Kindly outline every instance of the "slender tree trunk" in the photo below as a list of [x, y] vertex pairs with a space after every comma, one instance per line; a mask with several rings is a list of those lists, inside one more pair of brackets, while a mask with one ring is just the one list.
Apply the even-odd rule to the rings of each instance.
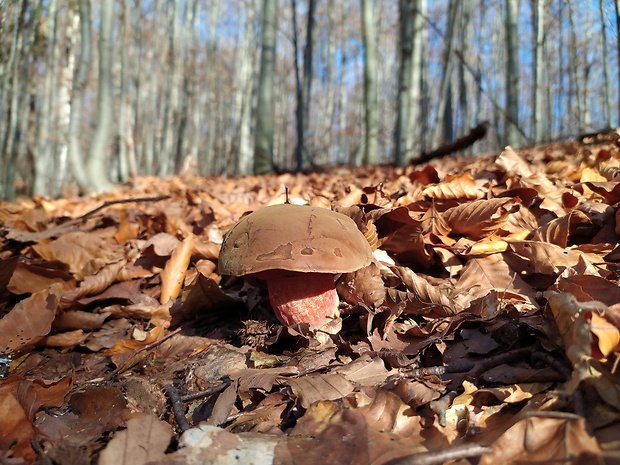
[[[80, 141], [83, 101], [88, 80], [92, 53], [91, 42], [91, 19], [90, 0], [79, 0], [79, 14], [74, 14], [73, 22], [80, 24], [80, 52], [75, 71], [75, 76], [73, 80], [73, 91], [71, 99], [71, 108], [68, 132], [68, 157], [74, 179], [82, 192], [87, 192], [90, 185], [85, 167], [85, 157], [80, 146]], [[72, 59], [68, 56], [67, 60]]]
[[427, 105], [428, 99], [426, 93], [427, 86], [426, 81], [426, 70], [427, 60], [425, 59], [428, 35], [425, 18], [427, 17], [428, 0], [415, 0], [413, 26], [412, 72], [410, 94], [410, 113], [408, 118], [409, 124], [407, 130], [409, 134], [406, 151], [414, 156], [420, 153], [426, 148], [425, 138], [427, 122]]
[[299, 44], [297, 26], [297, 0], [291, 0], [292, 14], [293, 45], [294, 61], [294, 67], [296, 88], [296, 147], [295, 152], [296, 170], [300, 172], [303, 168], [304, 134], [303, 90], [299, 66]]
[[346, 46], [346, 36], [344, 32], [345, 29], [344, 25], [346, 14], [346, 6], [340, 5], [342, 15], [340, 22], [342, 29], [340, 47], [340, 67], [338, 86], [338, 101], [339, 113], [337, 142], [338, 148], [338, 163], [345, 163], [349, 160], [348, 147], [349, 147], [348, 140], [346, 136], [348, 118], [347, 117], [349, 110], [347, 106], [349, 100], [347, 97], [347, 90], [345, 81], [346, 77], [348, 61]]
[[[616, 33], [620, 35], [620, 0], [615, 0], [614, 6], [615, 4], [616, 28]], [[620, 124], [620, 92], [617, 91], [617, 89], [620, 89], [620, 72], [618, 72], [618, 87], [616, 90], [617, 98], [618, 124]], [[617, 59], [620, 63], [620, 38], [617, 42]]]
[[123, 0], [122, 5], [122, 20], [120, 36], [120, 85], [118, 127], [120, 180], [124, 181], [131, 177], [137, 177], [137, 169], [133, 139], [133, 119], [131, 116], [132, 111], [128, 93], [129, 81], [129, 49], [131, 33], [131, 7], [130, 0]]
[[518, 98], [519, 88], [518, 31], [517, 25], [518, 19], [518, 0], [506, 0], [505, 9], [505, 29], [506, 63], [506, 96], [505, 119], [505, 144], [516, 148], [520, 146], [520, 136], [518, 128], [519, 122], [519, 100]]
[[245, 30], [241, 41], [240, 50], [240, 55], [237, 61], [238, 65], [238, 70], [236, 74], [237, 82], [237, 92], [235, 98], [236, 101], [235, 106], [236, 107], [235, 116], [238, 122], [236, 131], [237, 139], [237, 148], [235, 168], [235, 175], [245, 175], [250, 174], [252, 168], [251, 133], [252, 98], [253, 94], [255, 69], [255, 54], [253, 49], [255, 40], [254, 29], [254, 22], [255, 12], [254, 3], [249, 3], [245, 23]]
[[274, 117], [274, 103], [273, 99], [275, 71], [276, 30], [277, 10], [277, 0], [263, 0], [263, 20], [262, 43], [261, 62], [258, 89], [257, 119], [256, 128], [254, 158], [254, 174], [265, 174], [273, 172]]
[[336, 4], [335, 0], [328, 0], [326, 9], [327, 16], [324, 30], [327, 35], [324, 59], [325, 64], [323, 86], [321, 94], [324, 98], [317, 101], [321, 102], [318, 110], [319, 114], [317, 121], [317, 129], [316, 133], [318, 142], [318, 149], [317, 164], [324, 164], [333, 163], [338, 149], [332, 145], [335, 102], [334, 67], [336, 56], [336, 33], [335, 28]]
[[311, 90], [313, 75], [312, 71], [313, 67], [314, 31], [316, 2], [313, 0], [309, 0], [308, 7], [306, 29], [306, 38], [304, 52], [303, 79], [302, 98], [302, 124], [303, 128], [302, 149], [300, 152], [301, 157], [297, 159], [297, 170], [303, 169], [304, 165], [303, 155], [306, 151], [304, 138], [308, 133], [310, 117]]
[[164, 105], [165, 109], [163, 125], [163, 137], [159, 160], [159, 176], [165, 176], [170, 175], [174, 166], [178, 155], [175, 149], [175, 134], [178, 130], [179, 108], [179, 90], [181, 66], [181, 55], [179, 47], [179, 22], [180, 0], [173, 0], [171, 11], [168, 12], [168, 36], [169, 42], [167, 60], [167, 80], [165, 86], [165, 90]]
[[42, 102], [38, 127], [37, 142], [34, 158], [34, 171], [33, 194], [44, 195], [49, 193], [52, 163], [52, 150], [54, 146], [54, 142], [51, 137], [51, 126], [54, 110], [54, 99], [56, 86], [57, 50], [58, 34], [57, 34], [58, 0], [50, 0], [48, 6], [48, 21], [49, 27], [47, 39], [46, 62], [46, 71], [41, 92]]
[[599, 0], [599, 9], [601, 26], [602, 54], [603, 78], [604, 85], [603, 92], [603, 105], [607, 127], [612, 129], [613, 125], [613, 120], [611, 108], [611, 92], [609, 74], [609, 68], [608, 63], [609, 57], [607, 39], [607, 24], [605, 16], [605, 4], [604, 0]]
[[397, 114], [397, 120], [395, 130], [395, 153], [394, 162], [396, 166], [403, 166], [407, 160], [407, 155], [409, 122], [410, 104], [412, 80], [412, 57], [414, 34], [414, 0], [399, 0], [399, 7], [400, 35], [399, 41], [400, 49], [400, 59], [398, 83]]
[[363, 165], [376, 164], [378, 161], [378, 133], [379, 129], [378, 110], [377, 67], [377, 42], [373, 4], [373, 0], [361, 0], [362, 8], [362, 32], [364, 48], [364, 94], [365, 126], [365, 138], [363, 161]]
[[97, 192], [111, 189], [112, 185], [109, 179], [109, 169], [107, 165], [108, 153], [112, 131], [112, 33], [114, 0], [101, 0], [101, 6], [99, 40], [99, 72], [97, 98], [97, 117], [96, 126], [89, 154], [87, 169], [90, 185], [88, 191]]
[[454, 59], [454, 34], [456, 27], [459, 8], [459, 4], [458, 0], [450, 0], [449, 5], [448, 18], [445, 39], [444, 65], [442, 73], [442, 77], [439, 94], [439, 99], [433, 134], [433, 146], [439, 145], [443, 142], [452, 140], [452, 133], [450, 125], [452, 110], [451, 90], [452, 84], [452, 70]]
[[534, 0], [531, 5], [533, 20], [533, 26], [535, 30], [535, 54], [533, 63], [534, 67], [534, 90], [533, 94], [534, 98], [534, 110], [532, 113], [532, 140], [536, 143], [540, 142], [543, 138], [544, 134], [544, 101], [545, 97], [544, 76], [544, 45], [545, 35], [544, 31], [545, 13], [545, 9], [544, 0]]
[[16, 173], [16, 162], [17, 150], [16, 145], [19, 135], [18, 117], [21, 105], [19, 97], [22, 93], [20, 84], [20, 66], [22, 66], [24, 37], [26, 30], [26, 18], [27, 0], [22, 0], [20, 6], [15, 8], [13, 25], [14, 29], [9, 56], [8, 75], [6, 79], [10, 83], [7, 88], [10, 98], [7, 115], [6, 130], [2, 142], [2, 151], [4, 170], [3, 176], [1, 180], [3, 189], [2, 196], [6, 199], [12, 199], [15, 192], [14, 182]]

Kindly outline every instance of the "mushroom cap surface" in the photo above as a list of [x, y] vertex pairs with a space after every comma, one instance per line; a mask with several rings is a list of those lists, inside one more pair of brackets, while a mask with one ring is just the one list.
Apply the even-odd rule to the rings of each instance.
[[372, 251], [369, 244], [352, 219], [342, 214], [318, 207], [282, 204], [262, 208], [242, 218], [225, 234], [220, 252], [218, 265], [220, 273], [235, 276], [243, 276], [273, 270], [283, 270], [295, 272], [324, 273], [342, 273], [355, 271], [370, 264], [372, 257]]

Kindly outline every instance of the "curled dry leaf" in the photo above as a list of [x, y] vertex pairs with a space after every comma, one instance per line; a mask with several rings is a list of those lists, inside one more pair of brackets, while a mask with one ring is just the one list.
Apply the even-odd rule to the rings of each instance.
[[170, 300], [174, 300], [179, 294], [183, 285], [184, 278], [190, 261], [193, 248], [194, 235], [191, 235], [186, 237], [176, 249], [172, 253], [164, 269], [161, 274], [161, 292], [160, 301], [163, 305]]
[[464, 235], [475, 240], [481, 239], [487, 237], [501, 229], [507, 222], [510, 214], [518, 211], [520, 204], [520, 199], [497, 198], [495, 199], [482, 199], [463, 204], [446, 210], [441, 216], [446, 223], [451, 229], [453, 233]]
[[458, 308], [454, 307], [453, 302], [442, 292], [440, 288], [432, 285], [425, 279], [408, 268], [396, 266], [390, 266], [389, 268], [400, 280], [407, 290], [403, 291], [392, 288], [386, 289], [386, 299], [385, 304], [389, 307], [397, 306], [399, 313], [410, 314], [422, 313], [424, 314], [435, 313], [442, 316], [447, 316], [452, 315], [458, 312]]

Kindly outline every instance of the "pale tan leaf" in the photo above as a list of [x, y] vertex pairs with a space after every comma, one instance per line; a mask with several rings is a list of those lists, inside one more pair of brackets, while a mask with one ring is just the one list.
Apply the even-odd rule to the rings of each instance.
[[529, 463], [599, 463], [601, 451], [596, 441], [587, 431], [584, 418], [572, 420], [549, 418], [538, 418], [534, 417], [521, 420], [511, 427], [498, 439], [491, 446], [491, 452], [482, 456], [479, 465], [513, 465]]
[[436, 199], [467, 199], [471, 200], [484, 198], [486, 194], [486, 190], [475, 181], [469, 172], [461, 175], [450, 177], [440, 183], [430, 185], [422, 190], [422, 195]]
[[172, 437], [173, 433], [169, 424], [150, 414], [139, 413], [134, 415], [127, 422], [127, 429], [117, 432], [100, 454], [98, 464], [103, 465], [141, 465], [145, 463], [158, 461], [162, 459]]
[[327, 374], [323, 375], [317, 375], [307, 376], [288, 380], [293, 392], [299, 399], [302, 406], [306, 408], [315, 403], [324, 400], [335, 400], [346, 396], [353, 391], [354, 385], [343, 376], [339, 374]]
[[185, 275], [191, 258], [191, 254], [193, 250], [193, 240], [194, 236], [191, 235], [186, 237], [176, 249], [172, 253], [164, 269], [160, 275], [162, 283], [160, 301], [163, 305], [170, 300], [174, 300], [179, 294], [182, 288]]

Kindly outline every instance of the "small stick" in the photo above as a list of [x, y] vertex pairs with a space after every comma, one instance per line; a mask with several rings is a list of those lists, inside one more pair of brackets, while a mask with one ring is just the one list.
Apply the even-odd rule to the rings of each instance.
[[453, 461], [472, 457], [476, 457], [489, 452], [491, 448], [474, 444], [465, 444], [448, 448], [444, 450], [419, 453], [399, 458], [390, 461], [385, 465], [431, 465], [442, 464], [449, 461]]
[[522, 359], [523, 357], [532, 353], [532, 348], [520, 348], [522, 349], [517, 349], [490, 357], [480, 362], [476, 363], [472, 370], [468, 373], [471, 378], [478, 378], [481, 374], [490, 369], [505, 363]]
[[150, 197], [145, 197], [126, 199], [121, 199], [105, 201], [102, 205], [73, 220], [77, 222], [86, 220], [91, 216], [100, 211], [112, 205], [118, 204], [149, 201], [150, 202], [155, 202], [168, 199], [172, 196], [169, 195], [160, 195], [162, 196]]
[[170, 401], [174, 415], [181, 432], [187, 431], [190, 427], [184, 412], [182, 402], [179, 396], [178, 390], [170, 384], [166, 384], [164, 388], [170, 400]]
[[199, 391], [185, 391], [179, 395], [179, 399], [184, 402], [199, 399], [213, 394], [221, 391], [227, 388], [231, 384], [231, 380], [227, 380], [215, 386]]

